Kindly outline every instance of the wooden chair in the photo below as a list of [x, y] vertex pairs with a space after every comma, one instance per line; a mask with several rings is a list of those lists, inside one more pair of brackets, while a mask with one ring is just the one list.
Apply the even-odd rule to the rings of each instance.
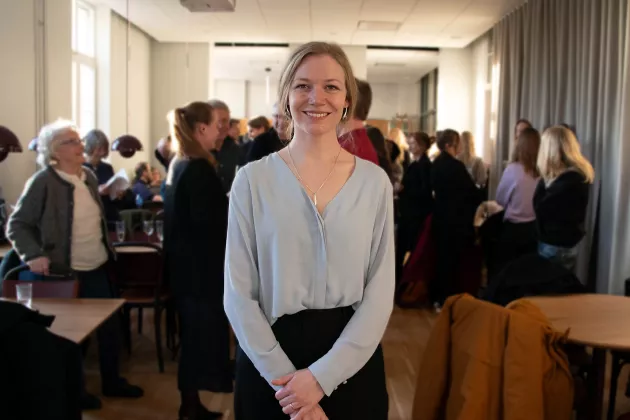
[[[138, 309], [139, 333], [143, 332], [141, 326], [143, 320], [142, 309], [147, 308], [154, 308], [154, 326], [157, 357], [160, 373], [164, 372], [164, 364], [162, 350], [162, 337], [161, 318], [162, 312], [172, 306], [172, 298], [163, 279], [163, 257], [162, 248], [158, 245], [146, 242], [125, 242], [114, 244], [114, 248], [117, 252], [117, 259], [112, 265], [111, 279], [118, 295], [126, 301], [123, 309], [123, 313], [126, 324], [126, 344], [129, 352], [131, 352], [131, 329], [130, 314], [133, 309]], [[174, 340], [171, 325], [167, 321], [167, 343], [170, 347]]]
[[6, 298], [16, 298], [16, 286], [19, 284], [32, 284], [32, 298], [77, 298], [79, 295], [79, 281], [70, 273], [48, 276], [42, 280], [28, 281], [18, 279], [20, 273], [29, 271], [28, 265], [23, 265], [10, 270], [6, 275], [2, 284], [2, 296]]

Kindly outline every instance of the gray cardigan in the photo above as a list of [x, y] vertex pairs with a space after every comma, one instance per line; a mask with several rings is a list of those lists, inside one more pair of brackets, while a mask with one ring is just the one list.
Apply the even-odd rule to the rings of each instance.
[[[23, 262], [27, 262], [41, 256], [49, 257], [52, 266], [62, 269], [71, 269], [71, 252], [74, 197], [74, 185], [62, 179], [52, 167], [48, 166], [35, 174], [29, 179], [13, 213], [8, 221], [7, 236]], [[104, 216], [103, 206], [98, 193], [98, 182], [94, 173], [87, 168], [83, 168], [86, 176], [85, 181], [93, 197], [98, 204], [101, 210], [103, 241], [111, 257], [113, 253], [108, 236], [107, 223]]]

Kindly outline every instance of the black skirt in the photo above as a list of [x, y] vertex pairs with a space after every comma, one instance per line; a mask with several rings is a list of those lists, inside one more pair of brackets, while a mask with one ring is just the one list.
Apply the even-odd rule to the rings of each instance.
[[[333, 346], [354, 313], [351, 307], [323, 310], [306, 310], [279, 318], [272, 327], [275, 336], [284, 351], [297, 369], [305, 369], [327, 353]], [[330, 397], [326, 396], [320, 401], [320, 405], [330, 420], [364, 419], [377, 420], [386, 420], [388, 416], [388, 398], [382, 349], [379, 344], [375, 352], [362, 369], [335, 390]], [[275, 396], [275, 391], [260, 374], [240, 346], [237, 350], [236, 367], [235, 403], [235, 420], [287, 420], [288, 416], [284, 414]]]
[[178, 368], [178, 389], [183, 392], [204, 391], [230, 393], [233, 391], [232, 375], [229, 356], [229, 324], [221, 302], [203, 298], [187, 297], [181, 297], [176, 299], [177, 308], [179, 313], [181, 331], [180, 336], [180, 358]]

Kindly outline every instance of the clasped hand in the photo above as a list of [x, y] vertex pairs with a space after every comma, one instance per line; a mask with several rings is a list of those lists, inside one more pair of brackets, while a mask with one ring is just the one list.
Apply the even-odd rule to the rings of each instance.
[[276, 386], [282, 386], [283, 388], [276, 392], [276, 397], [283, 409], [284, 413], [289, 415], [291, 419], [302, 420], [327, 420], [325, 413], [319, 405], [319, 401], [323, 398], [324, 394], [323, 390], [314, 376], [308, 369], [303, 369], [277, 379], [273, 380], [272, 384]]

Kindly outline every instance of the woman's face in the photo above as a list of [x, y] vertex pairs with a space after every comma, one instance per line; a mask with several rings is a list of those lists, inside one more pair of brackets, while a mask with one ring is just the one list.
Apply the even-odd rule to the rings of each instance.
[[53, 157], [59, 164], [66, 165], [79, 166], [85, 162], [84, 151], [84, 147], [79, 135], [76, 131], [67, 130], [56, 137], [53, 141], [55, 145]]
[[254, 139], [265, 131], [263, 127], [257, 128], [253, 128], [255, 127], [248, 126], [248, 136], [250, 139]]
[[458, 155], [462, 143], [459, 137], [456, 137], [456, 139], [451, 145], [446, 147], [445, 151], [454, 157]]
[[342, 117], [343, 109], [349, 105], [346, 99], [345, 73], [343, 68], [331, 57], [327, 55], [313, 55], [304, 59], [297, 71], [290, 87], [289, 102], [290, 109], [295, 129], [316, 136], [320, 136], [331, 132], [336, 134], [336, 129]]
[[413, 155], [418, 157], [421, 153], [421, 149], [418, 143], [413, 136], [408, 136], [407, 138], [407, 142], [409, 146], [409, 152]]
[[109, 153], [109, 144], [107, 141], [107, 143], [96, 149], [94, 153], [94, 157], [96, 157], [99, 159], [104, 159], [108, 157]]
[[210, 123], [211, 124], [199, 123], [196, 124], [196, 134], [197, 140], [202, 146], [206, 150], [211, 150], [215, 148], [217, 139], [219, 136], [219, 127], [217, 115], [216, 110], [212, 110], [212, 119]]

